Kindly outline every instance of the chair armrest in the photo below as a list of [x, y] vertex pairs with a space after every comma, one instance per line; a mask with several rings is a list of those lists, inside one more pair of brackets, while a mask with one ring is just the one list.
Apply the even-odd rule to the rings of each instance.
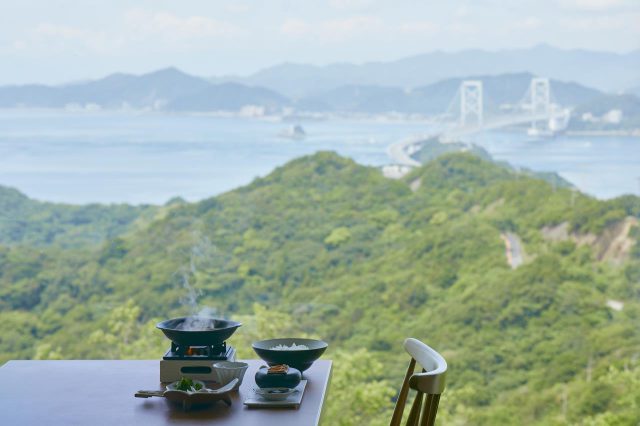
[[432, 371], [412, 374], [409, 380], [409, 385], [412, 389], [420, 391], [427, 394], [441, 394], [444, 390], [446, 382], [446, 365], [445, 367]]

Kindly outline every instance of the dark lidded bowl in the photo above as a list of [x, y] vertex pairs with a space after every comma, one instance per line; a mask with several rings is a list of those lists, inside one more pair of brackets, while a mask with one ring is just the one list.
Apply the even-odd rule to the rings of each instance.
[[[252, 346], [257, 355], [271, 366], [281, 364], [286, 364], [302, 372], [308, 369], [324, 352], [328, 346], [326, 342], [319, 340], [299, 338], [279, 338], [254, 342]], [[294, 343], [297, 345], [306, 345], [309, 349], [303, 350], [276, 350], [271, 348], [279, 345], [290, 346]]]
[[268, 367], [262, 365], [255, 374], [255, 381], [259, 388], [286, 388], [293, 389], [301, 382], [301, 372], [291, 366], [288, 371], [282, 374], [268, 374]]

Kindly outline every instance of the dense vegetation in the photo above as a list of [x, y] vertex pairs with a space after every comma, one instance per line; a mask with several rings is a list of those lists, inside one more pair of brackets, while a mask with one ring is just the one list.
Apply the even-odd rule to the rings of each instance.
[[[417, 337], [440, 351], [449, 361], [448, 387], [441, 403], [439, 424], [507, 425], [524, 424], [637, 425], [640, 420], [640, 260], [639, 235], [640, 199], [630, 196], [602, 202], [467, 154], [444, 154], [400, 181], [385, 180], [377, 169], [365, 167], [331, 153], [320, 153], [293, 161], [243, 188], [196, 203], [161, 207], [153, 220], [138, 221], [139, 226], [122, 227], [99, 245], [89, 240], [65, 249], [42, 242], [0, 245], [0, 360], [15, 358], [158, 358], [167, 344], [153, 326], [155, 320], [192, 312], [206, 306], [246, 324], [230, 339], [243, 356], [252, 356], [249, 343], [254, 339], [290, 335], [320, 336], [331, 344], [326, 356], [336, 361], [326, 415], [327, 425], [388, 424], [394, 396], [408, 360], [401, 348], [404, 337]], [[516, 233], [524, 245], [526, 263], [514, 270], [507, 264], [501, 233]], [[552, 237], [549, 229], [566, 229], [566, 234]], [[609, 300], [623, 302], [623, 309], [608, 307]], [[31, 223], [24, 223], [25, 233], [31, 233]]]
[[[468, 152], [484, 160], [494, 162], [508, 169], [517, 170], [507, 163], [496, 161], [485, 149], [478, 145], [464, 142], [453, 142], [449, 141], [445, 143], [441, 142], [439, 137], [431, 137], [421, 141], [420, 148], [410, 157], [423, 164], [429, 162], [447, 153], [462, 152]], [[518, 170], [521, 174], [544, 180], [557, 187], [571, 188], [573, 185], [558, 174], [553, 172], [537, 172], [524, 168], [519, 168]]]
[[35, 201], [14, 189], [0, 186], [0, 243], [5, 245], [26, 244], [34, 246], [43, 246], [54, 245], [64, 247], [82, 247], [88, 245], [99, 244], [131, 229], [137, 220], [152, 218], [158, 209], [152, 206], [143, 206], [137, 207], [123, 204], [106, 206], [97, 204], [78, 206]]

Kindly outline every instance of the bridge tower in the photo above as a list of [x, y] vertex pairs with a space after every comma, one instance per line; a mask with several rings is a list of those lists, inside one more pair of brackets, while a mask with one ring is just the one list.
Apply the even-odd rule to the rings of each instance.
[[541, 114], [548, 114], [550, 111], [550, 83], [548, 78], [532, 78], [530, 83], [531, 109], [532, 115]]
[[469, 118], [475, 118], [477, 127], [481, 127], [483, 124], [483, 88], [482, 81], [476, 80], [464, 80], [460, 86], [461, 102], [460, 120], [462, 128], [469, 123]]

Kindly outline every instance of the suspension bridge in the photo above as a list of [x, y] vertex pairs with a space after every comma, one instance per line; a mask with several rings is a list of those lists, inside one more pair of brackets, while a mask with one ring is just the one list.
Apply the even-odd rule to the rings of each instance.
[[569, 118], [569, 110], [554, 102], [549, 78], [534, 77], [531, 81], [524, 95], [518, 103], [508, 106], [508, 111], [499, 113], [489, 112], [485, 107], [485, 95], [482, 80], [468, 80], [462, 81], [455, 95], [444, 114], [434, 120], [434, 125], [440, 129], [431, 133], [411, 137], [393, 144], [387, 150], [395, 164], [386, 167], [385, 174], [395, 177], [405, 174], [412, 168], [422, 165], [411, 156], [421, 149], [423, 143], [427, 140], [437, 139], [442, 143], [459, 142], [466, 136], [483, 131], [530, 124], [528, 132], [531, 136], [537, 137], [551, 135], [566, 128]]

